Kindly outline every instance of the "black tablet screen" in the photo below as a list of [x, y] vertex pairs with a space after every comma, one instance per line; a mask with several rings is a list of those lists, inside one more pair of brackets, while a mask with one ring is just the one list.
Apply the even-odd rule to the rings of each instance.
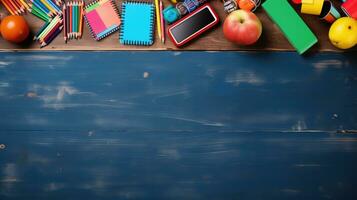
[[173, 35], [177, 42], [178, 43], [182, 42], [184, 40], [188, 37], [195, 33], [209, 24], [215, 21], [214, 15], [210, 12], [209, 8], [204, 8], [204, 9], [193, 15], [173, 28], [171, 30], [172, 35]]

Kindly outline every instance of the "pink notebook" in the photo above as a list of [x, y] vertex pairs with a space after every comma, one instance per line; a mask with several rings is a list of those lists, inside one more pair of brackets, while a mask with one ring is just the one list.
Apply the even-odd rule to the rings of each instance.
[[120, 26], [121, 22], [117, 8], [113, 0], [96, 0], [91, 3], [85, 7], [84, 12], [84, 17], [88, 26], [89, 26], [92, 35], [96, 40], [100, 40], [118, 30]]

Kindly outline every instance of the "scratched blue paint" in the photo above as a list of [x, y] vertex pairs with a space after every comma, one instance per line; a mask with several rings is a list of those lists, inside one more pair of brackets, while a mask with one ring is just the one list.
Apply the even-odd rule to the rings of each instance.
[[352, 54], [325, 53], [307, 57], [303, 57], [291, 52], [270, 53], [200, 52], [33, 52], [8, 53], [1, 52], [0, 57], [0, 144], [6, 144], [5, 148], [0, 150], [0, 199], [171, 199], [333, 199], [354, 200], [357, 196], [355, 189], [357, 182], [357, 134], [337, 134], [339, 130], [357, 130], [357, 61]]

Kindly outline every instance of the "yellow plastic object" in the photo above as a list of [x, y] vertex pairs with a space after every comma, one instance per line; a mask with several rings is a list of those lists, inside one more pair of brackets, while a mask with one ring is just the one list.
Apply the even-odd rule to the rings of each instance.
[[324, 0], [302, 0], [301, 13], [315, 15], [320, 15], [323, 6]]

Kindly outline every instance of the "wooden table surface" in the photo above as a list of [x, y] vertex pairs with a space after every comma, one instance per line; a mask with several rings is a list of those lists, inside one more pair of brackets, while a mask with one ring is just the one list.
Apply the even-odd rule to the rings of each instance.
[[353, 53], [319, 53], [304, 58], [293, 52], [174, 52], [169, 51], [151, 52], [144, 51], [140, 52], [0, 52], [0, 200], [115, 200], [138, 199], [171, 200], [215, 200], [219, 199], [242, 200], [327, 200], [357, 200], [357, 170], [357, 129], [357, 61]]
[[[262, 50], [285, 51], [294, 51], [294, 49], [289, 43], [279, 29], [270, 19], [261, 7], [255, 12], [261, 20], [263, 25], [263, 32], [261, 38], [255, 45], [247, 47], [239, 46], [229, 42], [224, 38], [222, 30], [222, 24], [195, 41], [180, 50], [209, 50], [213, 51], [228, 50]], [[99, 42], [95, 41], [90, 34], [87, 26], [84, 26], [84, 37], [80, 40], [73, 40], [66, 44], [64, 43], [62, 35], [61, 35], [47, 47], [40, 49], [39, 44], [32, 41], [27, 42], [26, 44], [18, 45], [11, 44], [5, 41], [1, 37], [0, 42], [0, 50], [178, 50], [169, 39], [164, 45], [156, 38], [154, 45], [148, 47], [144, 46], [127, 46], [119, 44], [118, 37], [118, 32], [115, 33]], [[339, 51], [332, 46], [328, 39], [328, 30], [330, 25], [320, 20], [317, 16], [307, 15], [303, 15], [298, 12], [319, 39], [319, 42], [309, 51]], [[31, 14], [27, 14], [26, 17], [33, 33], [36, 33], [44, 23], [44, 22], [35, 17]], [[223, 10], [223, 6], [221, 2], [217, 0], [212, 0], [211, 3], [218, 13], [222, 22], [225, 19], [226, 15]], [[7, 15], [7, 11], [1, 6], [0, 12], [2, 16]], [[122, 0], [116, 0], [117, 5], [120, 7]], [[169, 4], [168, 0], [164, 0], [164, 4]], [[357, 51], [356, 47], [348, 51]], [[293, 5], [297, 11], [298, 10], [298, 6]]]

